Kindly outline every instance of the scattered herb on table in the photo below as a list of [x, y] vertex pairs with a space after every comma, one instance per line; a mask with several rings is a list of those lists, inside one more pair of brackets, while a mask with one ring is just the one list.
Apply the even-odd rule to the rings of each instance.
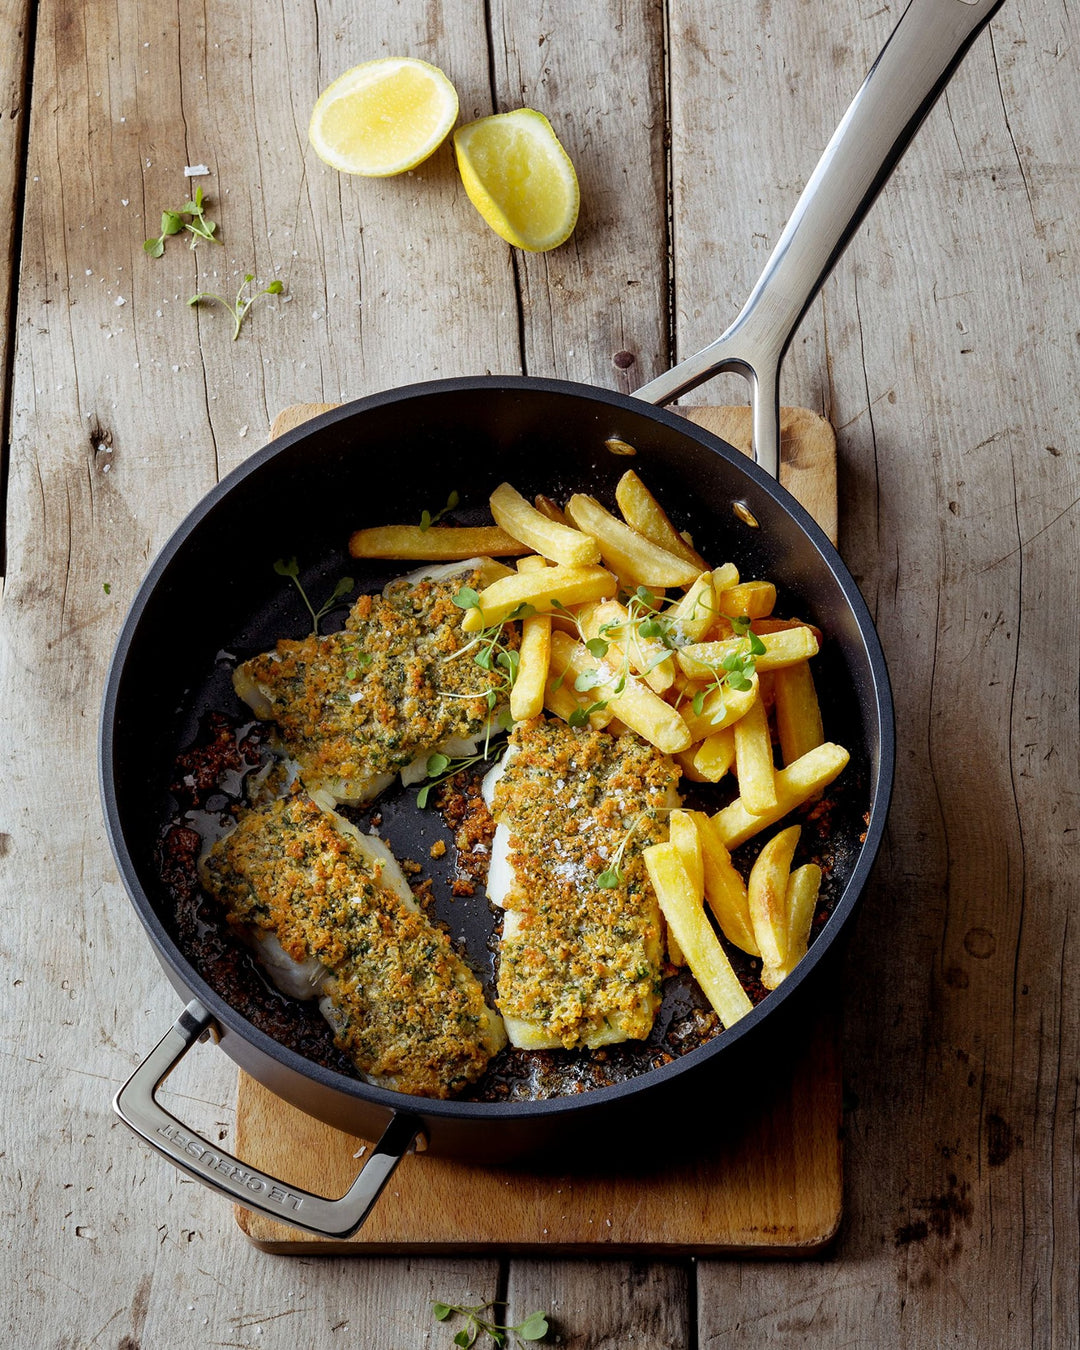
[[234, 322], [233, 341], [239, 337], [240, 330], [249, 309], [262, 295], [277, 295], [283, 292], [283, 283], [278, 279], [271, 281], [268, 286], [250, 295], [245, 295], [245, 290], [255, 279], [254, 274], [245, 274], [236, 296], [235, 301], [231, 302], [220, 294], [209, 292], [198, 292], [189, 299], [188, 304], [194, 306], [205, 301], [213, 301], [221, 304], [232, 314]]
[[466, 1349], [474, 1344], [481, 1333], [485, 1333], [497, 1347], [505, 1347], [511, 1344], [509, 1337], [513, 1336], [516, 1344], [521, 1347], [527, 1342], [539, 1342], [545, 1338], [549, 1329], [547, 1315], [540, 1311], [533, 1312], [522, 1323], [515, 1325], [503, 1325], [480, 1315], [488, 1309], [494, 1307], [494, 1303], [471, 1306], [451, 1305], [439, 1302], [432, 1302], [433, 1315], [437, 1321], [445, 1321], [455, 1314], [466, 1318], [465, 1326], [453, 1337], [453, 1345]]
[[111, 583], [106, 581], [102, 583], [103, 590], [106, 595], [111, 595]]
[[161, 233], [159, 237], [147, 239], [142, 247], [150, 257], [157, 258], [163, 256], [166, 239], [187, 230], [191, 235], [190, 247], [194, 248], [200, 238], [221, 243], [216, 237], [217, 224], [205, 216], [203, 191], [200, 186], [195, 192], [194, 197], [175, 210], [164, 210], [161, 216]]
[[313, 619], [313, 635], [318, 635], [320, 619], [340, 602], [353, 589], [354, 581], [353, 577], [344, 576], [339, 579], [331, 594], [318, 610], [314, 608], [299, 578], [299, 569], [297, 559], [292, 557], [288, 559], [277, 559], [274, 564], [274, 571], [280, 576], [290, 579], [296, 587]]

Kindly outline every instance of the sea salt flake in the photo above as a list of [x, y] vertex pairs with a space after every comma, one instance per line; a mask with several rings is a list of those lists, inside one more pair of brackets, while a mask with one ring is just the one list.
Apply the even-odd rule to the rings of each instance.
[[192, 166], [190, 165], [184, 167], [184, 174], [185, 178], [189, 178], [209, 175], [210, 171], [206, 165], [200, 164]]

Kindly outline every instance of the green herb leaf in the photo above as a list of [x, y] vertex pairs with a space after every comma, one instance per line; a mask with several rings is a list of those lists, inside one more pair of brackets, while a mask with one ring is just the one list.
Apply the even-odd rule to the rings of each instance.
[[521, 602], [507, 617], [507, 621], [521, 620], [536, 614], [536, 610], [534, 606], [526, 602]]
[[734, 633], [739, 636], [745, 636], [749, 630], [751, 621], [748, 616], [735, 616], [729, 619]]
[[751, 632], [749, 636], [750, 651], [753, 656], [760, 656], [766, 654], [766, 647], [758, 635]]
[[458, 607], [464, 610], [468, 610], [480, 607], [480, 598], [478, 592], [470, 587], [463, 587], [452, 597], [452, 602]]
[[295, 556], [287, 560], [279, 559], [274, 562], [274, 571], [281, 576], [297, 579], [299, 575], [298, 563]]
[[698, 690], [694, 695], [692, 701], [692, 707], [693, 711], [696, 716], [701, 716], [703, 709], [706, 692], [705, 690]]
[[547, 1334], [549, 1327], [546, 1315], [539, 1310], [530, 1314], [528, 1318], [514, 1329], [516, 1333], [523, 1341], [539, 1341]]
[[735, 670], [729, 673], [726, 683], [731, 688], [737, 691], [743, 692], [752, 688], [752, 682], [739, 670]]
[[609, 650], [609, 643], [602, 638], [598, 637], [588, 640], [585, 644], [588, 651], [597, 659], [603, 659], [607, 654]]
[[453, 1310], [452, 1306], [439, 1302], [433, 1302], [432, 1307], [433, 1315], [436, 1320], [444, 1321], [448, 1318]]
[[111, 582], [103, 582], [103, 590], [106, 595], [111, 595]]
[[621, 874], [617, 868], [613, 867], [606, 870], [597, 876], [597, 885], [603, 889], [612, 889], [616, 888], [620, 885], [622, 878]]
[[457, 1333], [453, 1339], [453, 1344], [457, 1346], [466, 1348], [472, 1345], [476, 1337], [476, 1328], [474, 1322], [470, 1327], [462, 1330]]
[[144, 251], [151, 257], [158, 258], [162, 256], [164, 252], [164, 244], [161, 238], [146, 239], [143, 246]]
[[451, 761], [446, 755], [436, 752], [429, 756], [426, 766], [426, 772], [428, 777], [437, 777], [447, 769]]
[[327, 603], [327, 607], [336, 603], [347, 595], [352, 589], [354, 585], [354, 578], [345, 576], [339, 579]]
[[568, 724], [573, 728], [579, 728], [583, 727], [588, 723], [589, 719], [588, 715], [585, 710], [579, 707], [572, 712], [568, 719]]
[[418, 793], [417, 800], [417, 806], [421, 809], [426, 808], [430, 791], [436, 784], [430, 783], [421, 787]]
[[550, 682], [549, 686], [552, 692], [557, 692], [562, 686], [565, 680], [566, 675], [566, 671], [563, 671], [560, 675]]
[[431, 527], [432, 521], [431, 513], [426, 509], [422, 511], [420, 523], [419, 527], [421, 531], [425, 532]]

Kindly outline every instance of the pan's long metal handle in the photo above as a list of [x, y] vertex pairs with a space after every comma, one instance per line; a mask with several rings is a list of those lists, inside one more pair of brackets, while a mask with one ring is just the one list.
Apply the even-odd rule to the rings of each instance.
[[779, 467], [779, 367], [793, 335], [810, 304], [932, 106], [978, 34], [1004, 0], [911, 0], [821, 157], [745, 306], [719, 339], [636, 391], [636, 397], [658, 405], [667, 403], [720, 371], [731, 370], [746, 376], [752, 386], [754, 459], [775, 477]]
[[212, 1015], [197, 1001], [193, 1000], [116, 1096], [113, 1106], [123, 1121], [160, 1154], [197, 1181], [224, 1194], [243, 1207], [258, 1212], [274, 1220], [328, 1238], [346, 1238], [359, 1229], [399, 1162], [422, 1132], [420, 1121], [395, 1113], [349, 1191], [339, 1199], [328, 1199], [286, 1184], [246, 1164], [191, 1130], [157, 1103], [155, 1091], [197, 1041], [215, 1030]]

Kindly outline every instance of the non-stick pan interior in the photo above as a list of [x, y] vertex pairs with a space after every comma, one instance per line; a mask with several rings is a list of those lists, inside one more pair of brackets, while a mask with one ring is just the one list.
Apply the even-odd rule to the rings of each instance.
[[[560, 501], [584, 489], [611, 505], [617, 478], [633, 466], [710, 562], [733, 561], [744, 577], [769, 577], [780, 589], [777, 613], [807, 618], [821, 627], [827, 639], [816, 665], [828, 736], [847, 745], [865, 770], [865, 809], [883, 806], [875, 786], [891, 774], [891, 712], [881, 653], [858, 592], [819, 531], [774, 483], [692, 423], [622, 396], [555, 382], [494, 378], [443, 382], [376, 396], [327, 415], [261, 451], [220, 485], [178, 530], [144, 583], [125, 625], [109, 680], [103, 727], [103, 779], [110, 830], [128, 889], [169, 962], [185, 964], [171, 942], [170, 904], [155, 855], [165, 823], [177, 808], [169, 790], [178, 751], [195, 739], [207, 710], [239, 710], [228, 679], [233, 661], [310, 631], [310, 619], [297, 592], [273, 567], [276, 560], [296, 556], [307, 592], [318, 603], [344, 574], [356, 579], [356, 591], [376, 589], [414, 564], [356, 562], [347, 555], [348, 534], [365, 525], [418, 522], [423, 510], [435, 512], [455, 490], [461, 499], [453, 518], [466, 525], [488, 521], [487, 495], [505, 479], [529, 497], [540, 491]], [[385, 830], [399, 855], [424, 858], [442, 826], [433, 813], [416, 811], [413, 794], [397, 793], [386, 802]], [[474, 962], [483, 958], [492, 917], [481, 894], [448, 912], [451, 934], [464, 939]], [[849, 910], [869, 864], [852, 858], [837, 921]], [[635, 447], [633, 458], [614, 453], [607, 443], [614, 439]], [[732, 508], [742, 502], [757, 522], [756, 529]], [[869, 827], [871, 850], [881, 830], [877, 818]], [[869, 829], [860, 816], [855, 833]]]

